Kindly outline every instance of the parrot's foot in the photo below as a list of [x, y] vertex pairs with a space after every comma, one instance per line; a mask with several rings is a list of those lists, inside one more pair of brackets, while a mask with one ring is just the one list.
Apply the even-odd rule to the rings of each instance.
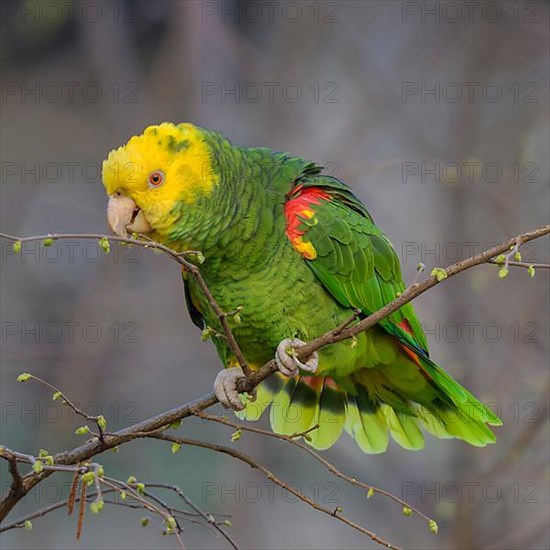
[[243, 410], [245, 406], [241, 401], [237, 387], [237, 381], [241, 378], [246, 378], [241, 367], [237, 366], [224, 369], [217, 374], [214, 383], [214, 391], [216, 396], [223, 406], [236, 410]]
[[312, 373], [315, 373], [318, 367], [319, 360], [317, 352], [314, 352], [304, 364], [296, 357], [294, 348], [305, 344], [306, 343], [298, 339], [286, 339], [281, 341], [277, 348], [275, 359], [279, 371], [286, 376], [294, 376], [298, 373], [299, 369]]

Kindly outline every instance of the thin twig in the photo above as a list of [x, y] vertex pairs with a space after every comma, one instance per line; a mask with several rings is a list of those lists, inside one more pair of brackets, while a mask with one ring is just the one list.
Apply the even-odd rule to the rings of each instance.
[[197, 266], [185, 258], [194, 256], [201, 257], [202, 253], [195, 251], [186, 251], [178, 252], [162, 244], [143, 236], [139, 239], [131, 237], [123, 237], [112, 235], [78, 233], [62, 234], [57, 233], [30, 237], [20, 237], [0, 232], [0, 237], [13, 242], [24, 243], [51, 240], [81, 239], [86, 240], [105, 240], [123, 243], [161, 251], [179, 264], [194, 277], [196, 281], [218, 319], [225, 333], [230, 348], [247, 377], [250, 372], [250, 368], [227, 322], [227, 315], [220, 307], [207, 286]]
[[54, 399], [62, 399], [63, 404], [67, 405], [75, 414], [82, 417], [87, 420], [95, 423], [98, 428], [98, 433], [96, 433], [91, 430], [88, 432], [92, 435], [96, 437], [101, 441], [103, 441], [104, 433], [101, 423], [102, 415], [89, 415], [81, 409], [64, 394], [60, 389], [48, 382], [33, 374], [28, 374], [29, 378], [36, 381], [54, 391]]
[[430, 523], [432, 519], [410, 504], [395, 495], [377, 487], [360, 481], [345, 474], [339, 470], [330, 462], [324, 458], [310, 447], [294, 439], [318, 427], [318, 425], [311, 428], [305, 432], [288, 436], [231, 421], [224, 417], [219, 417], [202, 412], [195, 414], [195, 416], [210, 421], [217, 422], [232, 428], [278, 439], [289, 443], [299, 448], [307, 453], [323, 465], [335, 476], [353, 485], [384, 496], [403, 506], [410, 508], [410, 510]]
[[[43, 517], [56, 510], [69, 506], [69, 498], [45, 507], [21, 517], [9, 524], [0, 527], [0, 533], [19, 528], [24, 528], [26, 521], [30, 521], [37, 518]], [[197, 521], [193, 518], [202, 516], [196, 513], [183, 510], [176, 508], [170, 508], [173, 514], [187, 521], [204, 526], [205, 524]], [[140, 502], [136, 501], [135, 503], [118, 500], [107, 500], [106, 498], [105, 503], [134, 509], [146, 509]], [[105, 488], [101, 490], [103, 496], [114, 493], [120, 494], [120, 489], [118, 488]], [[97, 493], [87, 493], [86, 498], [86, 502], [93, 502], [97, 497]], [[80, 502], [80, 496], [75, 496], [75, 504]], [[216, 516], [223, 517], [228, 517], [228, 514], [216, 514]], [[206, 526], [211, 527], [210, 522]], [[148, 483], [146, 486], [150, 486]]]
[[242, 452], [235, 449], [207, 442], [189, 439], [167, 434], [157, 434], [145, 437], [167, 441], [184, 445], [189, 445], [209, 449], [221, 453], [226, 454], [247, 464], [254, 469], [258, 470], [265, 475], [267, 479], [295, 496], [313, 508], [323, 513], [335, 518], [356, 530], [368, 536], [372, 540], [385, 547], [394, 550], [401, 550], [373, 532], [354, 522], [342, 514], [339, 507], [332, 510], [321, 505], [303, 494], [279, 478], [272, 472], [262, 464], [250, 456]]
[[[185, 550], [185, 546], [180, 534], [181, 529], [176, 519], [172, 517], [171, 511], [165, 511], [148, 501], [142, 496], [132, 487], [128, 484], [111, 478], [102, 477], [100, 478], [101, 482], [109, 487], [118, 490], [120, 493], [123, 490], [135, 500], [143, 504], [144, 508], [145, 508], [160, 515], [165, 520], [166, 528], [166, 533], [173, 532], [181, 549]], [[171, 528], [171, 521], [175, 521], [175, 528]]]
[[[550, 264], [542, 263], [529, 263], [520, 261], [510, 260], [509, 259], [508, 264], [510, 266], [520, 267], [528, 269], [530, 268], [539, 269], [550, 269]], [[494, 259], [492, 259], [487, 262], [496, 265], [502, 265], [502, 262], [497, 261]]]
[[174, 485], [162, 483], [149, 483], [146, 487], [161, 488], [169, 489], [174, 492], [191, 508], [202, 517], [227, 540], [232, 547], [236, 550], [238, 550], [238, 546], [236, 544], [223, 528], [221, 528], [215, 520], [214, 516], [206, 513], [202, 510], [189, 499], [177, 485]]

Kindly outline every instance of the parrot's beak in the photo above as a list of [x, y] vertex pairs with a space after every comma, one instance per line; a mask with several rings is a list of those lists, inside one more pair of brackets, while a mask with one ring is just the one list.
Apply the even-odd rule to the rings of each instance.
[[142, 211], [136, 204], [133, 199], [118, 194], [114, 194], [109, 197], [107, 212], [107, 220], [113, 232], [120, 237], [127, 237], [129, 233], [140, 233], [145, 234], [150, 233], [152, 229], [145, 217]]

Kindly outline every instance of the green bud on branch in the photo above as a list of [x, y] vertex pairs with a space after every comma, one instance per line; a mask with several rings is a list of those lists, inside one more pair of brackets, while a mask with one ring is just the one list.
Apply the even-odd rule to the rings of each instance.
[[93, 472], [87, 472], [81, 476], [81, 481], [83, 485], [85, 485], [89, 486], [93, 485], [95, 478], [95, 476]]
[[195, 255], [197, 262], [197, 263], [201, 264], [204, 263], [205, 259], [204, 254], [203, 256], [202, 252], [197, 252]]
[[95, 501], [90, 504], [90, 509], [91, 513], [96, 514], [98, 514], [104, 507], [104, 501], [101, 499]]
[[103, 415], [99, 415], [96, 421], [99, 427], [102, 431], [105, 431], [107, 424], [105, 417]]
[[201, 336], [201, 341], [205, 342], [206, 341], [216, 334], [216, 332], [213, 328], [209, 327], [207, 327], [202, 331]]
[[448, 276], [447, 272], [442, 268], [436, 267], [431, 271], [431, 276], [435, 276], [438, 282], [445, 280]]
[[107, 237], [102, 237], [98, 242], [99, 245], [102, 250], [107, 254], [110, 252], [110, 243]]
[[164, 523], [168, 526], [169, 529], [173, 529], [176, 528], [177, 524], [175, 518], [171, 516], [169, 516], [165, 519]]

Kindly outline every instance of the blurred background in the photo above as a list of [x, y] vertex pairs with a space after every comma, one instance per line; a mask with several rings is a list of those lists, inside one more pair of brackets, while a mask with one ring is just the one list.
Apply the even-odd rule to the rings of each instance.
[[[549, 221], [548, 2], [409, 2], [278, 1], [2, 2], [1, 193], [1, 231], [24, 236], [56, 232], [108, 232], [100, 169], [107, 152], [152, 123], [189, 121], [219, 130], [236, 143], [290, 151], [324, 164], [329, 172], [351, 184], [397, 248], [407, 284], [413, 281], [418, 263], [442, 267]], [[427, 438], [424, 451], [409, 452], [392, 443], [385, 455], [364, 456], [346, 434], [325, 456], [348, 474], [404, 497], [440, 523], [437, 537], [417, 517], [405, 518], [398, 505], [379, 496], [367, 500], [366, 494], [330, 476], [320, 465], [284, 443], [247, 434], [231, 444], [231, 430], [188, 418], [179, 430], [185, 436], [234, 446], [253, 455], [308, 497], [330, 508], [341, 506], [348, 515], [398, 545], [410, 548], [549, 548], [548, 313], [548, 273], [513, 269], [501, 280], [494, 265], [475, 268], [423, 295], [414, 304], [428, 334], [432, 357], [502, 416], [497, 444], [480, 450], [458, 441]], [[91, 414], [104, 414], [111, 429], [120, 428], [208, 393], [220, 366], [212, 344], [201, 342], [184, 306], [179, 267], [165, 257], [148, 251], [114, 247], [108, 256], [95, 244], [74, 240], [47, 247], [28, 245], [15, 257], [8, 242], [1, 241], [2, 352], [1, 357], [1, 443], [35, 455], [41, 447], [56, 452], [76, 446], [83, 438], [73, 433], [82, 422], [51, 399], [51, 392], [34, 383], [16, 384], [16, 375], [27, 370], [57, 385]], [[231, 514], [232, 535], [243, 548], [374, 548], [372, 541], [298, 502], [246, 466], [207, 450], [184, 448], [174, 456], [166, 443], [140, 440], [98, 457], [112, 477], [176, 483], [207, 512]], [[81, 543], [74, 541], [75, 521], [62, 511], [34, 521], [33, 531], [15, 530], [1, 535], [3, 548], [174, 548], [174, 538], [161, 536], [159, 526], [140, 527], [140, 512], [111, 506], [98, 516], [87, 516]], [[9, 515], [9, 521], [65, 497], [71, 478], [58, 473], [36, 489]], [[227, 543], [203, 526], [186, 523], [183, 538], [188, 548], [226, 548]], [[524, 247], [526, 262], [549, 262], [547, 238]], [[11, 481], [2, 460], [2, 492]]]

